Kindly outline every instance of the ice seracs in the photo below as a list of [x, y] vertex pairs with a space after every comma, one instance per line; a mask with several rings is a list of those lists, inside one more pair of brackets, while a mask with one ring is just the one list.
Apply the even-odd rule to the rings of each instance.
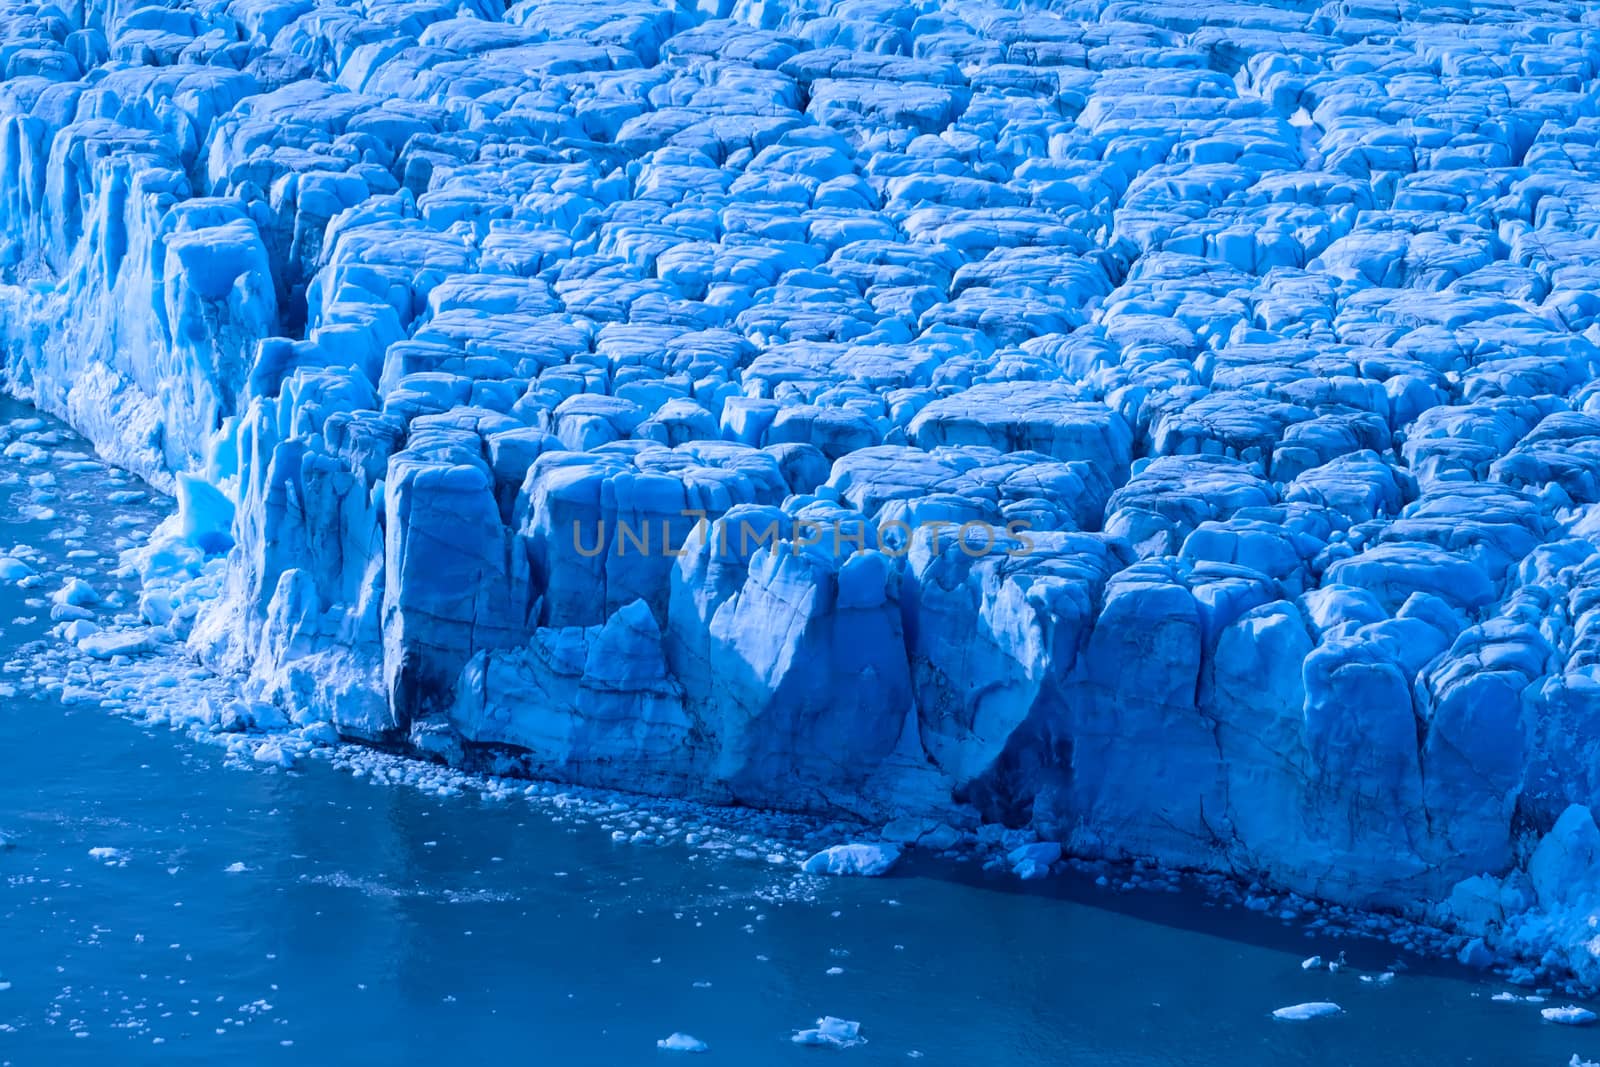
[[[136, 613], [69, 582], [47, 609], [113, 662], [169, 639], [233, 673], [291, 726], [526, 775], [869, 820], [1026, 827], [1067, 855], [1154, 860], [1270, 879], [1274, 888], [1446, 921], [1492, 954], [1529, 955], [1600, 975], [1583, 935], [1584, 894], [1551, 890], [1546, 859], [1590, 885], [1591, 854], [1563, 812], [1600, 801], [1588, 739], [1600, 715], [1592, 649], [1600, 571], [1600, 318], [1591, 80], [1600, 58], [1585, 5], [1020, 2], [976, 10], [834, 2], [576, 7], [556, 2], [210, 4], [39, 6], [2, 0], [0, 326], [6, 382], [178, 497], [178, 518], [150, 539]], [[8, 425], [0, 448], [39, 475], [53, 462], [43, 426]], [[1027, 878], [1055, 867], [1046, 849], [1006, 864]], [[21, 552], [0, 559], [0, 581], [34, 581]]]

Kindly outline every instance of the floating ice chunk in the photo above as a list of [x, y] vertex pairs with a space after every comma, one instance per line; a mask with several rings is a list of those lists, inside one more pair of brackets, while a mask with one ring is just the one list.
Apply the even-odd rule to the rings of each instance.
[[100, 597], [93, 587], [80, 579], [72, 578], [67, 581], [60, 590], [51, 595], [51, 599], [56, 605], [84, 608], [99, 603]]
[[885, 874], [897, 863], [901, 855], [900, 850], [893, 845], [866, 843], [850, 843], [830, 847], [813, 855], [804, 862], [803, 871], [812, 874], [878, 876]]
[[1036, 842], [1018, 846], [1009, 853], [1008, 860], [1015, 874], [1023, 880], [1039, 879], [1048, 876], [1051, 864], [1060, 860], [1062, 853], [1061, 844], [1054, 842]]
[[140, 595], [139, 604], [140, 617], [152, 625], [165, 625], [171, 621], [174, 615], [174, 610], [170, 596], [149, 592]]
[[135, 630], [137, 631], [95, 632], [87, 635], [76, 642], [83, 652], [98, 659], [110, 659], [117, 656], [135, 656], [150, 653], [160, 644], [152, 630]]
[[1050, 872], [1049, 866], [1032, 859], [1027, 859], [1013, 867], [1013, 872], [1022, 880], [1035, 880], [1047, 877]]
[[0, 582], [15, 583], [33, 575], [34, 571], [22, 561], [10, 556], [0, 556]]
[[99, 632], [100, 627], [91, 621], [83, 619], [78, 619], [66, 624], [62, 632], [66, 640], [75, 644], [92, 635]]
[[248, 870], [244, 863], [236, 861], [224, 869], [224, 873], [243, 873]]
[[656, 1045], [658, 1049], [669, 1051], [696, 1053], [708, 1052], [708, 1044], [688, 1034], [680, 1032], [675, 1032], [668, 1037], [657, 1041]]
[[1272, 1018], [1289, 1021], [1301, 1021], [1342, 1014], [1344, 1009], [1332, 1002], [1307, 1002], [1277, 1009], [1272, 1012]]
[[797, 1044], [812, 1046], [823, 1046], [846, 1048], [865, 1043], [865, 1038], [859, 1037], [860, 1022], [844, 1020], [830, 1015], [817, 1019], [815, 1028], [796, 1031], [791, 1040]]
[[118, 848], [101, 846], [92, 848], [87, 852], [91, 858], [106, 862], [114, 862], [125, 859], [125, 854]]
[[331, 722], [315, 722], [304, 727], [300, 732], [300, 736], [306, 741], [314, 745], [327, 747], [337, 745], [339, 741], [338, 731]]
[[1313, 970], [1321, 967], [1323, 963], [1322, 956], [1312, 956], [1302, 961], [1301, 966], [1302, 970]]
[[287, 769], [294, 766], [295, 759], [292, 751], [285, 749], [277, 740], [268, 740], [257, 746], [252, 753], [252, 759], [259, 763], [274, 765]]
[[1560, 1006], [1541, 1009], [1541, 1016], [1547, 1021], [1563, 1025], [1576, 1026], [1585, 1026], [1594, 1022], [1597, 1017], [1595, 1012], [1575, 1005]]

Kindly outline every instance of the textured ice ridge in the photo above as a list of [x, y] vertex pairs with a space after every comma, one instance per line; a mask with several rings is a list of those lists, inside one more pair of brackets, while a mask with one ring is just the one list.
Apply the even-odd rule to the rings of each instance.
[[1025, 824], [1078, 855], [1156, 857], [1348, 902], [1422, 909], [1508, 945], [1557, 942], [1568, 964], [1600, 972], [1582, 927], [1600, 894], [1600, 836], [1588, 811], [1600, 789], [1600, 240], [1600, 14], [1574, 2], [958, 3], [933, 0], [555, 0], [28, 3], [0, 1], [0, 318], [7, 383], [88, 433], [107, 455], [179, 491], [185, 542], [151, 558], [147, 614], [187, 631], [197, 587], [210, 590], [187, 640], [300, 722], [555, 779], [783, 808]]

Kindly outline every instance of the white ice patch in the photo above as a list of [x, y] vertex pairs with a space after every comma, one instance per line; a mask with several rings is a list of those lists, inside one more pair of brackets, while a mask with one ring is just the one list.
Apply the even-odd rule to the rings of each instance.
[[1271, 1013], [1273, 1018], [1288, 1021], [1302, 1021], [1338, 1015], [1344, 1012], [1338, 1004], [1330, 1002], [1306, 1002], [1276, 1009]]

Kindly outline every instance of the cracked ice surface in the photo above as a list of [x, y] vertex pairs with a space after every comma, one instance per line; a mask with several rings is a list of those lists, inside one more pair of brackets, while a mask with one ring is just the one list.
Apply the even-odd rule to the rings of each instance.
[[[1600, 721], [1600, 116], [1600, 14], [1577, 1], [1248, 3], [1071, 0], [1041, 5], [924, 0], [319, 2], [314, 0], [45, 5], [0, 1], [0, 207], [7, 381], [89, 434], [106, 454], [181, 492], [183, 535], [198, 552], [234, 545], [221, 584], [180, 550], [152, 559], [149, 600], [209, 594], [189, 643], [303, 722], [558, 779], [776, 807], [1024, 822], [1078, 854], [1145, 857], [1261, 876], [1276, 886], [1372, 905], [1450, 899], [1448, 920], [1490, 930], [1527, 907], [1590, 908], [1600, 840], [1586, 811], [1600, 789], [1592, 738]], [[949, 533], [1006, 531], [987, 552]]]

